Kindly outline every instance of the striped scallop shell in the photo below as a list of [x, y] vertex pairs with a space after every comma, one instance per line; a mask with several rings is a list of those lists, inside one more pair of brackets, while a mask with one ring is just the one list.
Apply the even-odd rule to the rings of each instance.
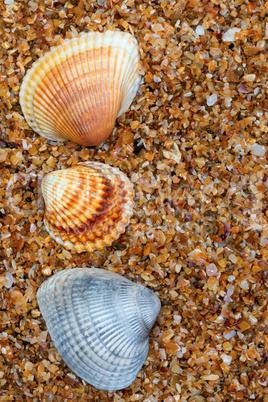
[[25, 117], [31, 128], [42, 136], [51, 140], [62, 141], [69, 140], [85, 146], [97, 145], [105, 141], [112, 131], [117, 117], [127, 110], [136, 94], [142, 77], [139, 73], [139, 52], [136, 40], [133, 36], [127, 33], [116, 31], [106, 31], [105, 33], [93, 32], [83, 33], [59, 46], [54, 47], [47, 53], [35, 62], [24, 78], [20, 89], [20, 103]]
[[66, 248], [77, 252], [90, 251], [108, 246], [123, 233], [132, 216], [134, 203], [133, 198], [133, 186], [125, 174], [121, 172], [116, 168], [97, 162], [85, 162], [71, 168], [55, 171], [46, 175], [42, 182], [42, 191], [45, 203], [45, 207], [44, 223], [47, 230], [54, 239]]
[[37, 300], [52, 340], [61, 357], [72, 371], [98, 389], [113, 391], [127, 387], [134, 381], [146, 358], [149, 347], [149, 333], [159, 313], [161, 305], [159, 299], [150, 289], [132, 282], [117, 274], [100, 269], [92, 268], [78, 268], [59, 272], [42, 284], [37, 293]]

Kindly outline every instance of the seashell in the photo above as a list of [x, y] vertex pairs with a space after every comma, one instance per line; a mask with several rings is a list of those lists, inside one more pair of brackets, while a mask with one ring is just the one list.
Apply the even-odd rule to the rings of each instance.
[[141, 79], [139, 61], [139, 52], [136, 39], [130, 34], [117, 31], [106, 31], [105, 33], [93, 32], [83, 33], [75, 38], [65, 41], [63, 45], [56, 46], [34, 63], [25, 76], [22, 83], [20, 93], [20, 102], [23, 113], [29, 125], [42, 136], [51, 140], [62, 141], [69, 140], [85, 146], [97, 145], [106, 140], [113, 130], [116, 119], [128, 109], [137, 92]]
[[134, 203], [133, 198], [133, 186], [125, 174], [121, 172], [116, 168], [97, 162], [85, 162], [71, 168], [51, 172], [45, 176], [42, 182], [42, 191], [45, 203], [44, 223], [47, 230], [54, 239], [66, 248], [77, 252], [90, 251], [108, 246], [123, 233], [132, 216]]
[[127, 387], [134, 381], [146, 358], [149, 347], [149, 333], [159, 313], [161, 307], [159, 298], [149, 289], [112, 272], [94, 268], [76, 268], [59, 272], [42, 284], [37, 293], [37, 300], [52, 340], [59, 354], [70, 369], [80, 377], [98, 389], [113, 391]]

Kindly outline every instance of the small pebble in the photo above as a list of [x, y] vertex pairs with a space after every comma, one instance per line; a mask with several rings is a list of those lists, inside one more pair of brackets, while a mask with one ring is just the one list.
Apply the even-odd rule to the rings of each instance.
[[13, 277], [11, 273], [10, 272], [6, 272], [6, 278], [8, 281], [9, 282], [5, 283], [5, 287], [8, 289], [12, 287], [13, 283]]
[[232, 360], [232, 356], [226, 354], [222, 354], [221, 357], [223, 361], [226, 365], [230, 365]]
[[240, 32], [242, 30], [239, 28], [233, 28], [228, 30], [223, 34], [222, 39], [224, 41], [229, 42], [233, 42], [235, 39], [235, 34]]
[[238, 87], [238, 92], [243, 93], [249, 93], [249, 91], [245, 85], [246, 84], [241, 84], [239, 88]]
[[236, 335], [236, 331], [234, 330], [229, 331], [231, 332], [225, 333], [223, 335], [226, 340], [229, 340]]
[[255, 81], [256, 77], [256, 75], [254, 74], [245, 74], [247, 75], [243, 75], [245, 76], [243, 77], [246, 82], [251, 82]]
[[213, 106], [217, 101], [217, 94], [212, 94], [211, 96], [207, 97], [207, 105], [209, 106]]
[[154, 82], [158, 83], [161, 82], [161, 78], [156, 76], [155, 74], [153, 77]]
[[230, 285], [227, 291], [227, 293], [225, 297], [224, 296], [224, 300], [226, 303], [230, 303], [232, 301], [231, 296], [233, 295], [234, 287], [233, 285]]
[[36, 226], [35, 224], [31, 224], [30, 227], [30, 231], [31, 233], [35, 232], [37, 227]]
[[237, 258], [234, 254], [230, 254], [229, 259], [232, 263], [236, 263], [237, 262]]
[[204, 35], [205, 33], [205, 31], [202, 25], [198, 25], [196, 28], [196, 33], [199, 35]]
[[252, 149], [251, 153], [256, 156], [264, 156], [266, 151], [266, 147], [264, 146], [258, 145], [260, 144], [255, 143], [252, 148]]
[[41, 272], [43, 272], [41, 273], [45, 276], [50, 276], [52, 272], [51, 268], [49, 267], [44, 267]]
[[247, 280], [243, 279], [240, 284], [240, 287], [244, 290], [248, 290], [249, 288], [249, 284]]
[[208, 276], [212, 276], [216, 274], [218, 271], [216, 266], [213, 262], [212, 264], [209, 264], [206, 268], [206, 272]]
[[216, 374], [209, 374], [211, 375], [200, 377], [203, 379], [201, 380], [208, 381], [217, 381], [219, 378], [220, 377]]

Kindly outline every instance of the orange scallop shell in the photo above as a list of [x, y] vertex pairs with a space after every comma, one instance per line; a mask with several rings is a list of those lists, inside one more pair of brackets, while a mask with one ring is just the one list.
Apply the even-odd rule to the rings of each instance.
[[133, 186], [128, 177], [117, 169], [106, 164], [95, 162], [85, 162], [71, 168], [55, 171], [46, 175], [42, 182], [42, 191], [46, 206], [45, 210], [44, 223], [47, 230], [52, 237], [67, 249], [71, 250], [75, 250], [79, 253], [85, 251], [92, 251], [96, 249], [102, 249], [106, 246], [110, 246], [114, 240], [118, 238], [125, 230], [126, 225], [129, 223], [133, 212], [134, 200]]
[[53, 48], [33, 64], [22, 81], [20, 93], [20, 103], [25, 117], [31, 128], [42, 136], [51, 140], [62, 141], [69, 140], [85, 146], [98, 145], [107, 139], [114, 127], [116, 118], [127, 110], [136, 94], [141, 80], [139, 61], [139, 52], [136, 40], [133, 36], [127, 33], [116, 31], [106, 31], [105, 33], [93, 32], [83, 33], [59, 46]]

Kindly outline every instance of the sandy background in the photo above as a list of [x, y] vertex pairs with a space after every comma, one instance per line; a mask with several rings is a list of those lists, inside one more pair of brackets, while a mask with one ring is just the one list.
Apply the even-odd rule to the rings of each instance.
[[[268, 4], [261, 1], [150, 1], [24, 1], [2, 0], [0, 6], [0, 211], [1, 226], [0, 273], [1, 300], [0, 323], [0, 401], [132, 401], [161, 402], [268, 401], [267, 368], [268, 326], [267, 287], [268, 228], [267, 221], [267, 162], [268, 102], [267, 98]], [[36, 290], [47, 278], [58, 270], [93, 266], [111, 270], [152, 289], [159, 295], [162, 303], [161, 313], [151, 333], [149, 355], [134, 383], [127, 389], [113, 393], [98, 391], [75, 376], [63, 363], [52, 343], [36, 303]], [[18, 100], [19, 90], [23, 77], [34, 61], [53, 46], [84, 31], [115, 29], [133, 33], [139, 42], [144, 75], [138, 94], [126, 114], [118, 119], [114, 132], [104, 144], [95, 148], [86, 148], [70, 143], [54, 143], [35, 134], [25, 122]], [[69, 167], [86, 160], [95, 160], [119, 167], [135, 185], [135, 211], [127, 231], [110, 247], [100, 252], [78, 254], [66, 251], [49, 237], [43, 226], [43, 206], [40, 191], [40, 181], [49, 171]]]

